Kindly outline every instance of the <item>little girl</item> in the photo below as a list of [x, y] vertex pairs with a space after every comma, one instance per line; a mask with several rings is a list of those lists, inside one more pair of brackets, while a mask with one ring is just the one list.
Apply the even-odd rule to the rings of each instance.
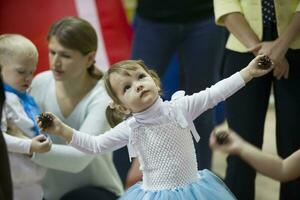
[[[192, 136], [199, 142], [200, 138], [193, 124], [193, 120], [206, 111], [233, 94], [245, 85], [251, 79], [268, 73], [271, 69], [265, 70], [257, 68], [259, 55], [245, 68], [228, 78], [205, 90], [186, 97], [183, 91], [176, 92], [173, 96], [171, 101], [163, 101], [160, 97], [160, 83], [157, 75], [146, 67], [144, 63], [140, 61], [129, 60], [116, 63], [106, 72], [105, 81], [107, 91], [113, 101], [109, 106], [108, 112], [109, 116], [115, 116], [109, 112], [114, 111], [127, 115], [124, 121], [102, 135], [96, 136], [91, 136], [72, 129], [50, 113], [54, 117], [53, 125], [43, 130], [61, 137], [74, 147], [84, 152], [91, 154], [102, 153], [115, 150], [127, 145], [130, 157], [138, 157], [140, 164], [140, 168], [143, 173], [143, 181], [132, 186], [120, 199], [133, 199], [138, 200], [167, 199], [171, 200], [176, 199], [189, 200], [208, 199], [212, 200], [223, 199], [236, 199], [234, 196], [220, 179], [208, 170], [197, 171], [197, 165]], [[38, 121], [39, 126], [42, 127], [42, 123]]]

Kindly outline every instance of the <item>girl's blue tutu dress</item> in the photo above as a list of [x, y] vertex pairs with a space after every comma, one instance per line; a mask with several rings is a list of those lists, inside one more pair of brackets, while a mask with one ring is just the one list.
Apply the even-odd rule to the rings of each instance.
[[[127, 190], [120, 200], [211, 200], [229, 200], [236, 199], [221, 179], [208, 170], [197, 171], [197, 167], [196, 156], [193, 142], [192, 135], [196, 138], [195, 130], [186, 119], [179, 110], [170, 105], [166, 105], [167, 102], [163, 102], [159, 100], [151, 108], [144, 112], [133, 116], [135, 117], [127, 122], [132, 131], [129, 148], [129, 154], [138, 157], [140, 164], [140, 168], [143, 173], [143, 181], [136, 184]], [[163, 109], [158, 109], [163, 105], [173, 110], [170, 114], [167, 108], [167, 113], [161, 113]], [[153, 112], [161, 114], [152, 119]]]

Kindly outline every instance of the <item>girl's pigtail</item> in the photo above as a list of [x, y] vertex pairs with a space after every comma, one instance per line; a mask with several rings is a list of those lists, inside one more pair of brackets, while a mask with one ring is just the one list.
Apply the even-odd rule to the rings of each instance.
[[112, 128], [116, 126], [124, 120], [126, 116], [123, 114], [119, 112], [114, 108], [111, 108], [109, 105], [106, 109], [106, 117], [108, 121], [109, 124]]

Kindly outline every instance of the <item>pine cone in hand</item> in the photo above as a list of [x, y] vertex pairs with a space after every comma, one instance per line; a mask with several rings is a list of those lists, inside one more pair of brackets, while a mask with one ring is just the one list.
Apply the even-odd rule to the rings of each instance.
[[215, 134], [216, 138], [216, 142], [220, 145], [228, 143], [228, 132], [224, 131], [216, 131]]
[[51, 126], [53, 121], [53, 117], [49, 114], [43, 112], [43, 113], [40, 114], [38, 118], [41, 122], [41, 127], [43, 128], [47, 128]]
[[258, 62], [258, 66], [260, 69], [264, 69], [264, 70], [268, 69], [272, 66], [272, 62], [270, 58], [268, 56], [264, 56], [260, 58]]

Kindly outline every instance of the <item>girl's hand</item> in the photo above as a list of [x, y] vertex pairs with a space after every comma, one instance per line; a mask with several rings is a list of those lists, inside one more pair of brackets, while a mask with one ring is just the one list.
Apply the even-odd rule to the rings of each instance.
[[[41, 130], [41, 131], [56, 135], [60, 135], [62, 129], [63, 123], [52, 113], [48, 112], [46, 113], [42, 113], [36, 120], [38, 125]], [[46, 117], [51, 120], [44, 121], [44, 120]]]
[[209, 143], [211, 148], [215, 150], [221, 151], [225, 153], [234, 154], [240, 154], [240, 151], [241, 153], [244, 142], [244, 140], [233, 131], [232, 130], [228, 130], [226, 131], [228, 135], [227, 139], [227, 142], [223, 144], [219, 144], [217, 143], [216, 134], [215, 135], [216, 130], [214, 129], [211, 134]]
[[271, 67], [266, 69], [264, 69], [260, 67], [259, 68], [259, 64], [260, 60], [266, 55], [259, 55], [257, 56], [250, 62], [246, 68], [248, 68], [250, 76], [253, 78], [262, 76], [266, 74], [272, 70], [274, 66], [273, 60], [271, 58]]
[[258, 66], [259, 60], [265, 56], [263, 55], [258, 55], [249, 63], [247, 67], [243, 68], [240, 72], [241, 75], [246, 83], [250, 81], [253, 78], [262, 76], [268, 73], [272, 70], [274, 66], [272, 62], [272, 64], [271, 67], [267, 69], [263, 69]]
[[33, 138], [32, 139], [30, 150], [30, 154], [35, 153], [33, 152], [38, 153], [43, 153], [47, 152], [51, 149], [52, 143], [50, 139], [46, 138], [46, 136], [41, 134]]
[[48, 112], [46, 113], [44, 113], [44, 115], [48, 115], [48, 117], [50, 117], [52, 122], [51, 123], [47, 123], [46, 122], [47, 126], [45, 126], [45, 122], [43, 125], [43, 119], [40, 117], [37, 118], [37, 123], [41, 130], [41, 131], [60, 136], [61, 137], [68, 142], [70, 142], [72, 139], [73, 132], [72, 128], [71, 128], [65, 124], [57, 117], [52, 113]]

